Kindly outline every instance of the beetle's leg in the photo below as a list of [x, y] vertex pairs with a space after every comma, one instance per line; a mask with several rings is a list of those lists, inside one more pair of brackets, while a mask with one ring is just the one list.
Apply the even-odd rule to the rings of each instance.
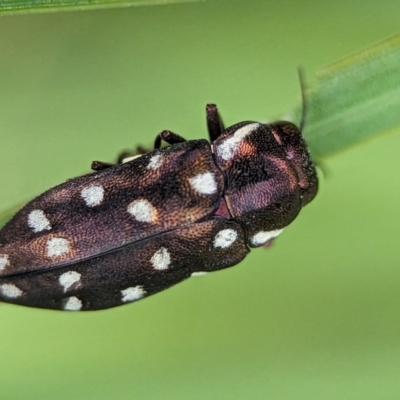
[[185, 142], [186, 140], [180, 136], [170, 131], [166, 130], [165, 130], [160, 133], [156, 136], [154, 147], [155, 149], [159, 149], [161, 146], [161, 142], [164, 141], [169, 144], [171, 145]]
[[124, 151], [119, 154], [117, 160], [117, 164], [121, 164], [125, 162], [127, 162], [123, 160], [130, 158], [142, 155], [147, 153], [151, 151], [151, 149], [149, 149], [140, 145], [139, 145], [132, 151]]
[[221, 117], [215, 104], [207, 104], [206, 107], [206, 113], [207, 125], [210, 141], [212, 142], [214, 141], [221, 135], [225, 128]]
[[[169, 144], [173, 144], [185, 142], [186, 140], [180, 136], [170, 131], [165, 130], [158, 134], [156, 138], [154, 148], [158, 150], [161, 146], [161, 142], [164, 141]], [[146, 153], [150, 152], [151, 150], [139, 145], [134, 151], [124, 151], [119, 154], [117, 160], [117, 164], [121, 164], [139, 156]], [[93, 161], [91, 165], [91, 169], [95, 171], [100, 171], [111, 167], [115, 165], [115, 164], [108, 163], [99, 161]]]
[[98, 161], [93, 161], [91, 165], [91, 169], [95, 171], [99, 171], [112, 167], [114, 164]]
[[[131, 159], [151, 151], [151, 150], [145, 148], [139, 145], [134, 151], [124, 151], [119, 154], [117, 158], [116, 164], [121, 164], [128, 161]], [[115, 164], [105, 162], [97, 161], [93, 161], [91, 165], [91, 169], [95, 171], [100, 171], [111, 167], [115, 165]]]

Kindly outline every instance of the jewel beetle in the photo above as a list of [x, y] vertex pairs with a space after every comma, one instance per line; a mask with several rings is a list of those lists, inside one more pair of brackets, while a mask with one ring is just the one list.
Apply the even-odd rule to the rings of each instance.
[[[156, 137], [154, 150], [120, 162], [115, 165], [93, 161], [93, 172], [67, 181], [47, 191], [27, 204], [0, 230], [0, 301], [27, 306], [60, 310], [79, 311], [106, 309], [135, 301], [166, 289], [192, 276], [233, 266], [245, 258], [250, 249], [268, 244], [294, 220], [302, 208], [314, 198], [319, 187], [316, 169], [300, 130], [293, 123], [282, 121], [270, 124], [247, 121], [225, 128], [216, 106], [211, 104], [206, 107], [207, 124], [210, 140], [187, 140], [169, 131], [163, 131]], [[170, 145], [162, 148], [163, 141]]]

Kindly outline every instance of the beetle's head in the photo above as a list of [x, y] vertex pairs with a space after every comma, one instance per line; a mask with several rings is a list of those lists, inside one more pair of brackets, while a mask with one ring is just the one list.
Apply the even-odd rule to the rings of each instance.
[[250, 244], [257, 245], [251, 238], [262, 232], [277, 231], [288, 225], [297, 215], [302, 207], [311, 201], [316, 195], [318, 188], [318, 181], [316, 171], [308, 149], [299, 129], [292, 123], [283, 121], [272, 124], [264, 124], [253, 122], [243, 122], [227, 128], [221, 136], [213, 142], [213, 150], [217, 164], [224, 173], [226, 178], [226, 184], [224, 198], [233, 218], [245, 225], [250, 238]]
[[299, 179], [298, 183], [300, 190], [300, 194], [303, 206], [310, 202], [316, 195], [318, 190], [318, 182], [317, 175], [313, 161], [305, 141], [300, 131], [297, 126], [290, 122], [284, 121], [278, 121], [278, 122], [268, 125], [272, 134], [284, 153], [287, 160], [291, 162], [297, 173]]

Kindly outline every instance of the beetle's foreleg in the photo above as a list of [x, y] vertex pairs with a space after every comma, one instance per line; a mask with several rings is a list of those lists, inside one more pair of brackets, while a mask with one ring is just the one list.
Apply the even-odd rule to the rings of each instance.
[[210, 141], [212, 142], [214, 141], [221, 135], [225, 128], [221, 117], [215, 104], [207, 104], [206, 107], [206, 113], [207, 125]]

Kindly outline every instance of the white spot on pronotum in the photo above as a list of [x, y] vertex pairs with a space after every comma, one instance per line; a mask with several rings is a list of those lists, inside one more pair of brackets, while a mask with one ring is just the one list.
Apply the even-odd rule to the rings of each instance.
[[131, 287], [126, 288], [128, 289], [121, 290], [122, 300], [124, 302], [130, 302], [141, 299], [146, 293], [146, 292], [143, 288], [143, 286], [139, 286]]
[[77, 311], [81, 310], [82, 306], [82, 301], [78, 298], [75, 296], [73, 296], [66, 299], [65, 298], [64, 306], [64, 310], [69, 311]]
[[51, 257], [55, 256], [59, 256], [64, 254], [68, 252], [70, 249], [70, 245], [68, 240], [63, 238], [52, 238], [47, 241], [47, 256]]
[[267, 231], [261, 231], [251, 237], [250, 242], [251, 240], [252, 245], [257, 246], [258, 246], [262, 245], [266, 243], [270, 240], [278, 236], [282, 233], [283, 229], [277, 229], [279, 230]]
[[59, 276], [59, 282], [62, 287], [63, 286], [65, 292], [69, 289], [75, 284], [79, 282], [81, 277], [81, 274], [75, 271], [68, 271]]
[[134, 201], [129, 204], [127, 209], [130, 214], [135, 217], [135, 219], [141, 222], [152, 222], [155, 218], [156, 214], [156, 210], [149, 201], [148, 201], [144, 199], [140, 199]]
[[9, 264], [10, 264], [8, 255], [6, 254], [0, 254], [0, 271], [4, 270]]
[[23, 291], [13, 284], [4, 284], [0, 285], [0, 291], [3, 296], [9, 298], [15, 298], [20, 297], [23, 293]]
[[238, 235], [236, 231], [232, 229], [225, 229], [223, 230], [222, 230], [215, 236], [214, 241], [214, 247], [225, 248], [227, 248], [232, 245], [235, 240], [236, 240]]
[[198, 193], [206, 195], [210, 195], [216, 192], [217, 190], [217, 182], [216, 182], [214, 173], [208, 172], [204, 173], [201, 173], [197, 175], [192, 178], [190, 178], [190, 183], [193, 189], [197, 191]]
[[258, 123], [252, 123], [244, 126], [238, 129], [233, 135], [233, 136], [222, 141], [222, 142], [217, 148], [218, 155], [224, 160], [228, 160], [232, 158], [235, 154], [241, 142], [246, 136], [250, 134], [261, 125]]
[[171, 262], [171, 259], [170, 254], [166, 248], [162, 247], [157, 251], [154, 254], [151, 259], [151, 262], [154, 268], [158, 270], [163, 270], [167, 269]]
[[28, 216], [28, 224], [29, 226], [35, 233], [40, 232], [44, 230], [49, 230], [51, 229], [51, 225], [43, 210], [39, 210], [37, 209], [32, 211], [31, 211]]
[[150, 158], [149, 163], [147, 166], [148, 169], [152, 169], [155, 170], [159, 168], [163, 163], [164, 159], [162, 155], [158, 154]]
[[81, 194], [81, 195], [85, 202], [87, 206], [92, 207], [96, 206], [101, 204], [104, 198], [104, 189], [102, 186], [98, 185], [92, 185], [82, 189]]
[[204, 271], [200, 271], [198, 272], [193, 272], [191, 275], [191, 277], [194, 277], [203, 276], [207, 274], [208, 273]]

